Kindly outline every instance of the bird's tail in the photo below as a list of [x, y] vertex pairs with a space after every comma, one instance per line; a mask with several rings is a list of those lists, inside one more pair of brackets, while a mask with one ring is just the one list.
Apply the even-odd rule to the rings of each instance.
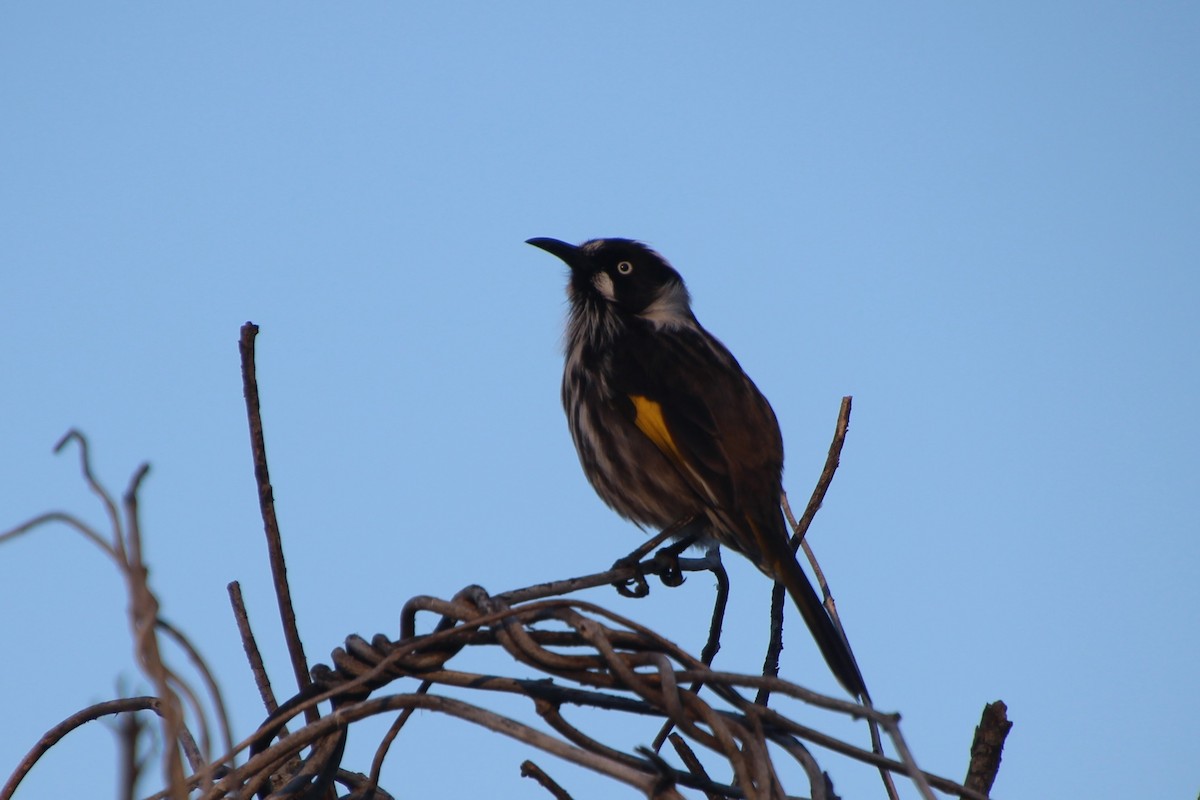
[[791, 552], [785, 538], [779, 547], [773, 547], [767, 557], [771, 561], [769, 574], [784, 585], [804, 620], [828, 665], [841, 685], [854, 696], [859, 697], [865, 694], [866, 689], [864, 681], [850, 649], [830, 618], [808, 578]]

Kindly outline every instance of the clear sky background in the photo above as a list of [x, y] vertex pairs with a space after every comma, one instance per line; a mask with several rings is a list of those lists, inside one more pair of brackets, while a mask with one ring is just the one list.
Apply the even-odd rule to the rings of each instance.
[[[289, 693], [251, 470], [236, 342], [243, 321], [259, 323], [259, 372], [272, 474], [302, 634], [312, 661], [324, 661], [349, 633], [393, 632], [402, 602], [418, 592], [447, 596], [471, 582], [497, 591], [604, 568], [642, 537], [599, 503], [580, 474], [558, 401], [564, 268], [523, 239], [624, 236], [648, 240], [686, 276], [699, 318], [728, 344], [774, 404], [785, 433], [789, 492], [806, 498], [821, 467], [842, 394], [856, 399], [842, 467], [811, 534], [878, 705], [899, 712], [921, 766], [960, 779], [982, 705], [1003, 698], [1015, 723], [995, 790], [998, 797], [1195, 797], [1200, 787], [1195, 734], [1200, 711], [1200, 421], [1200, 7], [1192, 3], [454, 3], [45, 3], [0, 5], [0, 529], [54, 507], [105, 523], [70, 454], [55, 458], [50, 447], [72, 425], [90, 435], [98, 474], [117, 492], [143, 459], [154, 465], [141, 493], [152, 581], [168, 618], [191, 634], [216, 669], [243, 736], [263, 717], [226, 600], [226, 582], [240, 579], [279, 694]], [[82, 706], [147, 686], [133, 668], [121, 579], [93, 546], [63, 529], [45, 529], [0, 549], [0, 775], [48, 728]], [[383, 785], [406, 796], [546, 796], [517, 770], [532, 755], [580, 798], [611, 797], [610, 786], [530, 750], [425, 714], [399, 739]], [[108, 796], [115, 782], [112, 736], [96, 724], [64, 741], [29, 777], [19, 797]], [[603, 591], [588, 595], [700, 649], [712, 581], [698, 577], [635, 604]], [[767, 581], [731, 556], [735, 598], [721, 666], [752, 672], [761, 661]], [[840, 693], [798, 626], [783, 661], [798, 682]], [[873, 772], [827, 757], [837, 788], [850, 797], [882, 796]], [[365, 772], [379, 734], [363, 729], [345, 765]], [[654, 733], [623, 727], [613, 740], [647, 742]]]

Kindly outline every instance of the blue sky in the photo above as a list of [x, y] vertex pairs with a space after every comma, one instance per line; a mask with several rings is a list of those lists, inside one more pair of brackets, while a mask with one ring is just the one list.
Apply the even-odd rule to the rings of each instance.
[[[997, 796], [1194, 797], [1200, 590], [1199, 328], [1200, 170], [1200, 9], [1190, 3], [634, 4], [39, 4], [0, 7], [0, 376], [0, 529], [54, 507], [103, 523], [69, 456], [52, 457], [51, 446], [72, 425], [89, 434], [99, 475], [118, 491], [143, 459], [154, 465], [141, 493], [152, 578], [167, 617], [191, 634], [214, 665], [243, 734], [262, 717], [226, 602], [225, 583], [240, 579], [279, 693], [289, 673], [277, 629], [249, 457], [236, 344], [240, 324], [255, 321], [269, 456], [297, 608], [310, 659], [321, 662], [350, 633], [392, 632], [405, 599], [479, 583], [495, 591], [603, 568], [642, 536], [599, 504], [580, 475], [558, 403], [563, 270], [523, 239], [628, 236], [653, 243], [688, 279], [699, 318], [729, 345], [774, 404], [785, 433], [788, 491], [805, 498], [819, 472], [842, 394], [856, 398], [844, 463], [811, 533], [878, 705], [903, 712], [906, 736], [924, 768], [961, 778], [981, 706], [1003, 698], [1013, 720]], [[0, 774], [61, 717], [140, 681], [132, 665], [120, 578], [84, 540], [57, 528], [7, 544], [0, 555], [0, 678], [8, 711], [0, 738]], [[425, 796], [539, 796], [517, 773], [527, 750], [425, 715], [391, 767], [392, 785]], [[98, 726], [74, 734], [29, 777], [21, 797], [93, 794], [114, 775], [111, 736]], [[591, 595], [699, 650], [711, 585], [699, 577], [638, 603]], [[751, 672], [760, 660], [765, 580], [731, 556], [735, 596], [722, 666]], [[800, 682], [838, 693], [798, 628], [783, 667]], [[846, 796], [880, 796], [873, 773], [829, 758], [825, 764]], [[591, 776], [539, 758], [579, 798], [610, 796]], [[365, 771], [377, 735], [363, 730], [347, 765]], [[447, 772], [468, 743], [477, 768]]]

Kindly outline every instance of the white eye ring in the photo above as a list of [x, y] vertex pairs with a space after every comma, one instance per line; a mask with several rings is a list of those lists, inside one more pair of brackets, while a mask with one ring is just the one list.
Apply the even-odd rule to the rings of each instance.
[[622, 261], [617, 264], [617, 271], [623, 275], [629, 275], [633, 270], [633, 266], [631, 262], [627, 261]]

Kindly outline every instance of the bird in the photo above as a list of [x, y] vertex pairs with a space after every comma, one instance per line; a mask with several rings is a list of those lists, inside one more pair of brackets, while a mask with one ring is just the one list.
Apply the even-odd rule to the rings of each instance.
[[691, 309], [691, 296], [680, 274], [652, 247], [628, 238], [597, 238], [578, 245], [539, 236], [525, 242], [560, 258], [569, 268], [562, 400], [573, 442], [586, 477], [600, 498], [621, 516], [641, 526], [663, 530], [691, 516], [697, 520], [686, 530], [701, 543], [714, 541], [748, 558], [762, 573], [785, 586], [834, 676], [852, 696], [865, 695], [865, 684], [855, 660], [792, 551], [782, 508], [783, 439], [772, 407], [727, 348], [701, 325]]

